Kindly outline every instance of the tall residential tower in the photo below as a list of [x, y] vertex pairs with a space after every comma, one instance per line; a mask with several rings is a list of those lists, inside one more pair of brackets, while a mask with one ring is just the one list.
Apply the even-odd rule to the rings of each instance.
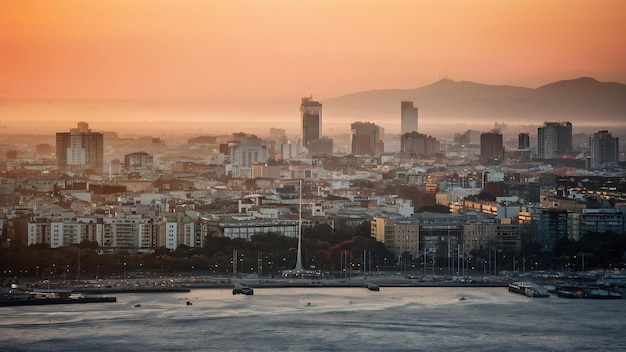
[[322, 105], [317, 101], [312, 100], [312, 97], [303, 97], [300, 108], [302, 125], [302, 145], [307, 148], [310, 148], [311, 143], [321, 138], [322, 126]]
[[401, 134], [409, 133], [418, 131], [418, 109], [414, 106], [412, 101], [401, 101]]
[[619, 137], [613, 137], [606, 129], [593, 134], [595, 135], [589, 139], [591, 158], [590, 168], [595, 169], [602, 168], [608, 166], [615, 166], [619, 161]]
[[563, 154], [567, 154], [572, 152], [572, 124], [569, 122], [544, 122], [543, 127], [538, 127], [538, 137], [537, 141], [538, 147], [538, 158], [543, 159], [553, 159], [558, 158]]
[[480, 145], [481, 147], [481, 160], [485, 163], [501, 163], [504, 159], [504, 154], [503, 139], [502, 134], [496, 131], [486, 133], [482, 133], [480, 137], [481, 141]]
[[94, 173], [99, 175], [103, 175], [103, 134], [98, 132], [92, 132], [88, 127], [87, 122], [79, 122], [78, 127], [70, 130], [70, 132], [60, 132], [56, 133], [56, 154], [59, 172], [68, 172], [68, 171], [81, 173], [88, 172]]
[[351, 124], [351, 152], [355, 155], [360, 155], [379, 156], [384, 152], [383, 135], [382, 128], [373, 123], [365, 122], [356, 122]]

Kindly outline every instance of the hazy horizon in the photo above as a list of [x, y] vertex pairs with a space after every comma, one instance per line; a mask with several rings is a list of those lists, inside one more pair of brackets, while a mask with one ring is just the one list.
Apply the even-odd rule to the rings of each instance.
[[[75, 128], [78, 121], [86, 121], [94, 132], [115, 132], [122, 137], [132, 137], [149, 136], [158, 137], [214, 135], [226, 135], [237, 132], [251, 133], [261, 136], [269, 135], [270, 128], [285, 129], [288, 138], [293, 139], [301, 134], [300, 120], [297, 102], [291, 106], [280, 106], [265, 110], [265, 116], [259, 116], [255, 107], [241, 106], [220, 110], [209, 104], [194, 103], [138, 102], [74, 101], [11, 101], [11, 105], [0, 99], [0, 115], [10, 117], [5, 121], [0, 122], [0, 135], [16, 134], [49, 135]], [[471, 129], [486, 132], [494, 128], [495, 123], [504, 123], [514, 130], [534, 132], [544, 122], [529, 120], [517, 123], [498, 120], [488, 120], [484, 121], [453, 119], [443, 120], [420, 115], [419, 132], [441, 138], [450, 136]], [[330, 114], [324, 113], [323, 121], [324, 135], [331, 136], [349, 134], [351, 120], [347, 118], [335, 119]], [[574, 132], [613, 128], [624, 129], [626, 125], [606, 125], [591, 119], [588, 123], [574, 123]], [[385, 134], [400, 134], [400, 121], [399, 113], [386, 119], [381, 125], [385, 130]], [[20, 126], [20, 122], [25, 120], [27, 125]], [[6, 111], [12, 111], [15, 118]], [[552, 121], [566, 120], [556, 118]]]
[[[382, 0], [350, 1], [156, 0], [137, 1], [11, 0], [0, 3], [0, 42], [6, 54], [0, 56], [3, 77], [0, 81], [0, 133], [45, 133], [69, 130], [79, 121], [88, 121], [94, 130], [127, 133], [155, 131], [188, 131], [211, 134], [241, 131], [257, 134], [272, 127], [285, 128], [290, 136], [299, 134], [299, 98], [311, 95], [318, 101], [363, 91], [419, 88], [442, 79], [535, 88], [559, 80], [589, 76], [603, 82], [626, 82], [626, 48], [614, 42], [626, 29], [626, 1], [460, 1], [454, 0], [386, 1]], [[323, 135], [349, 133], [349, 116], [338, 116], [325, 107], [323, 114]], [[399, 128], [399, 116], [359, 116], [355, 120], [376, 122], [392, 134]], [[442, 117], [420, 112], [420, 132], [436, 135]], [[487, 124], [497, 122], [457, 119], [446, 123]], [[200, 123], [194, 126], [183, 126], [183, 122]], [[555, 116], [555, 120], [566, 120], [568, 116]]]

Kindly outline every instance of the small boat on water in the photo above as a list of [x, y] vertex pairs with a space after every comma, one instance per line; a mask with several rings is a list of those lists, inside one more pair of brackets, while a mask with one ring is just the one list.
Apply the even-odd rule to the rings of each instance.
[[579, 298], [592, 299], [621, 299], [623, 298], [621, 294], [617, 292], [611, 291], [607, 289], [603, 289], [595, 287], [585, 287], [567, 286], [563, 286], [558, 288], [558, 297], [567, 298], [574, 298], [581, 299]]
[[240, 283], [235, 283], [235, 287], [232, 292], [233, 295], [240, 294], [248, 295], [252, 295], [254, 294], [254, 290], [250, 287], [244, 285], [238, 284]]
[[587, 291], [587, 297], [585, 298], [592, 299], [622, 299], [622, 295], [619, 293], [601, 289], [591, 289]]
[[367, 285], [367, 289], [371, 291], [379, 291], [380, 289], [379, 285], [372, 283], [368, 283]]
[[509, 292], [517, 293], [528, 297], [535, 298], [546, 298], [550, 296], [548, 289], [540, 285], [535, 284], [528, 282], [513, 282], [509, 284]]
[[584, 291], [580, 290], [571, 291], [567, 290], [558, 290], [557, 292], [557, 296], [562, 298], [579, 299], [586, 298], [586, 295]]

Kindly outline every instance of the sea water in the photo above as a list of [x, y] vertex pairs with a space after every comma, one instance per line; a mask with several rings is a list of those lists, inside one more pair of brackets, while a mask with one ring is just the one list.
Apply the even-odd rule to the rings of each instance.
[[530, 298], [508, 292], [507, 288], [382, 288], [377, 292], [361, 288], [256, 288], [253, 296], [233, 295], [230, 289], [194, 289], [187, 293], [117, 294], [117, 303], [8, 307], [0, 308], [0, 351], [312, 351], [449, 351], [454, 350], [477, 351], [558, 351], [571, 350], [626, 351], [626, 300], [575, 300], [559, 298]]

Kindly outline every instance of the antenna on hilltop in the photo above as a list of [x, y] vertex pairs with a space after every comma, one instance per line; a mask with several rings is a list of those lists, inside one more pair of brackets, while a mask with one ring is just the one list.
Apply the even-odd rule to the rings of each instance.
[[442, 80], [446, 80], [450, 79], [448, 77], [447, 65], [444, 65], [443, 73], [443, 77], [441, 74], [438, 76], [438, 80], [440, 81]]

